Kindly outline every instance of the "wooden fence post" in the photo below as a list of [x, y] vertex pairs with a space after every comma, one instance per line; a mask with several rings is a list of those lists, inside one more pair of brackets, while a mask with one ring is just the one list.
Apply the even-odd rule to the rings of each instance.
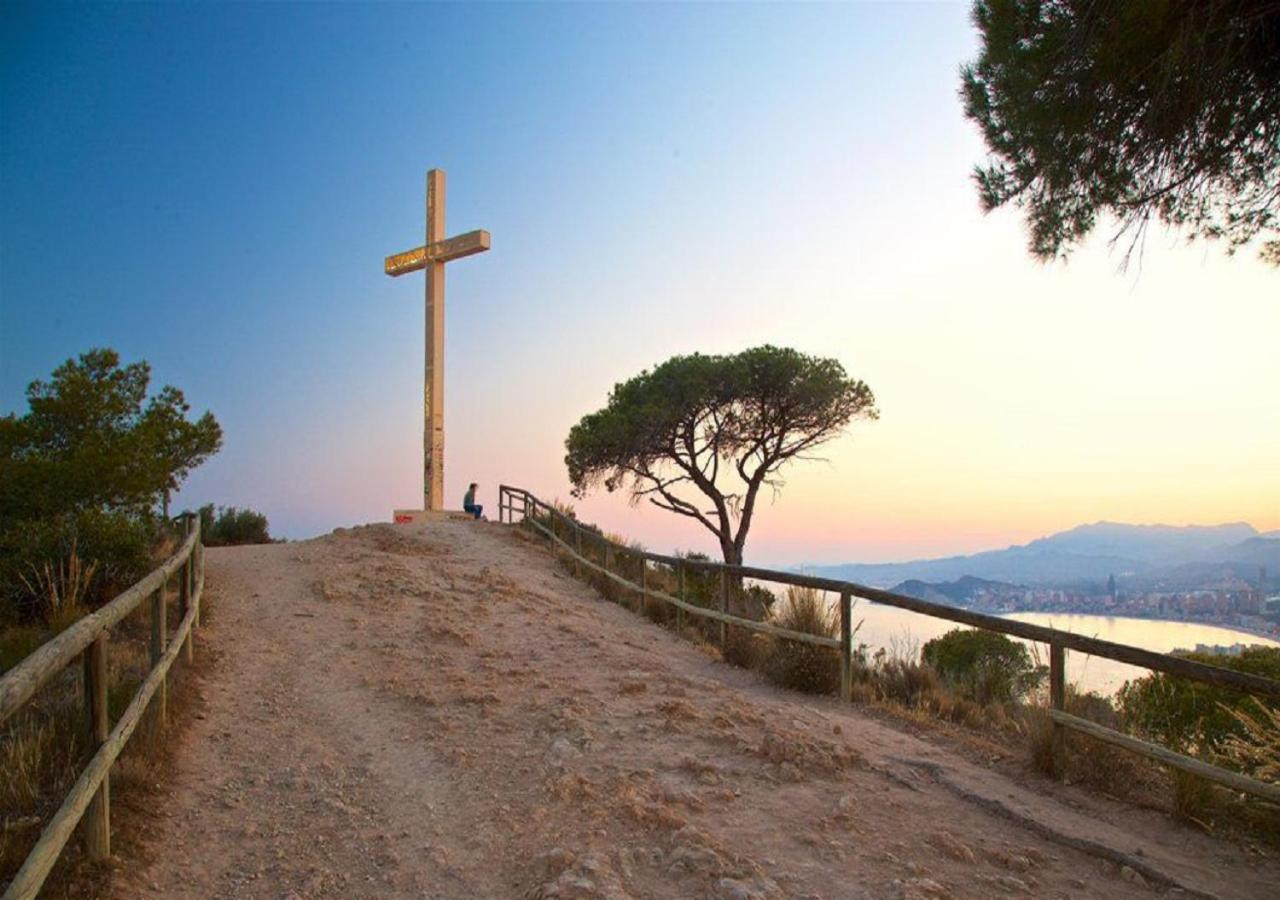
[[[680, 600], [687, 602], [686, 591], [686, 582], [685, 565], [682, 560], [678, 567], [678, 596]], [[683, 635], [684, 630], [684, 609], [677, 606], [676, 613], [677, 633]]]
[[581, 527], [575, 518], [574, 523], [575, 553], [576, 553], [575, 564], [575, 571], [578, 578], [581, 579], [583, 575], [582, 562]]
[[638, 612], [644, 614], [646, 610], [648, 598], [647, 575], [648, 569], [646, 557], [640, 556], [640, 563], [641, 568], [640, 579], [641, 586], [640, 591]]
[[[184, 621], [189, 611], [194, 589], [196, 552], [194, 545], [181, 570], [181, 577], [179, 603], [179, 622]], [[186, 663], [191, 664], [193, 660], [193, 641], [192, 630], [189, 629], [184, 640], [183, 653]], [[187, 515], [184, 519], [184, 535], [189, 538], [193, 531], [193, 519]]]
[[[95, 752], [109, 737], [109, 725], [107, 699], [108, 676], [107, 661], [107, 636], [104, 631], [83, 651], [83, 684], [90, 750]], [[86, 853], [91, 860], [100, 861], [110, 855], [110, 776], [108, 772], [91, 801], [82, 821]]]
[[847, 590], [840, 594], [841, 669], [841, 699], [846, 702], [851, 701], [852, 691], [852, 650], [851, 646], [852, 638], [851, 618], [852, 610], [852, 596]]
[[[151, 597], [151, 627], [150, 656], [151, 670], [157, 666], [165, 649], [167, 637], [165, 591], [166, 586], [163, 582]], [[157, 693], [159, 722], [163, 725], [167, 719], [167, 673], [160, 683]]]
[[205, 574], [205, 549], [203, 543], [203, 534], [194, 548], [197, 552], [197, 564], [195, 576], [195, 584], [200, 590], [200, 596], [196, 598], [196, 612], [193, 622], [193, 628], [201, 625], [204, 578]]
[[[613, 557], [612, 550], [612, 544], [606, 537], [605, 542], [605, 554], [604, 565], [606, 573], [611, 573]], [[606, 583], [610, 591], [617, 590], [612, 581], [606, 578]]]
[[[727, 574], [723, 567], [720, 571], [719, 598], [719, 608], [721, 613], [727, 613], [728, 601], [728, 587]], [[727, 646], [727, 625], [725, 621], [719, 620], [719, 644], [723, 656]]]
[[[1050, 645], [1050, 702], [1053, 709], [1065, 712], [1065, 686], [1065, 649], [1062, 645], [1054, 643]], [[1052, 746], [1053, 768], [1056, 775], [1061, 775], [1065, 768], [1065, 728], [1055, 721], [1053, 725]]]

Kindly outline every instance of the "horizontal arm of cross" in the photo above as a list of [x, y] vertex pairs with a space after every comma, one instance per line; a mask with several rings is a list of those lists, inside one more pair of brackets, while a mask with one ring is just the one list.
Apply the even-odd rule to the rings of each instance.
[[428, 263], [449, 261], [490, 250], [490, 233], [483, 229], [470, 232], [387, 257], [384, 264], [386, 274], [393, 277], [423, 269]]

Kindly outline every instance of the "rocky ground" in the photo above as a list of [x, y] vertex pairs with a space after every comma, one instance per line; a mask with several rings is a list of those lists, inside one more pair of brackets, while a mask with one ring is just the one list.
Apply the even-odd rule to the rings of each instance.
[[208, 585], [217, 610], [198, 640], [218, 660], [202, 686], [198, 717], [182, 730], [171, 776], [158, 793], [164, 812], [145, 827], [137, 857], [121, 861], [108, 892], [119, 897], [722, 897], [726, 898], [1273, 897], [1280, 870], [1275, 861], [1145, 812], [1030, 778], [1017, 780], [850, 706], [780, 691], [617, 606], [565, 575], [545, 549], [503, 525], [443, 519], [419, 526], [369, 526], [306, 542], [208, 551]]

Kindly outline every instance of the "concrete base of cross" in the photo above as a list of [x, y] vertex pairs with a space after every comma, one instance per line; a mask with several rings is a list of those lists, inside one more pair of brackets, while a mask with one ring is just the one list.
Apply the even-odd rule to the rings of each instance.
[[411, 524], [442, 519], [474, 519], [472, 515], [460, 510], [434, 510], [412, 509], [395, 509], [393, 513], [392, 520], [394, 524]]

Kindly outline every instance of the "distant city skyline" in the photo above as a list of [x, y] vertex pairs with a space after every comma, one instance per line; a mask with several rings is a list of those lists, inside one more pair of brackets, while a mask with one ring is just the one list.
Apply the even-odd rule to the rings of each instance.
[[[0, 22], [0, 414], [25, 409], [25, 385], [94, 345], [151, 362], [155, 386], [172, 382], [224, 425], [225, 450], [194, 474], [174, 503], [252, 506], [289, 538], [380, 519], [421, 499], [422, 286], [419, 278], [387, 279], [382, 257], [421, 241], [425, 170], [449, 172], [449, 233], [488, 228], [494, 249], [449, 271], [446, 491], [456, 507], [471, 480], [492, 509], [499, 481], [569, 500], [563, 441], [573, 423], [603, 405], [611, 386], [677, 353], [729, 351], [768, 342], [836, 358], [874, 390], [883, 416], [825, 448], [826, 461], [794, 465], [776, 503], [761, 503], [746, 549], [759, 564], [896, 561], [997, 549], [1091, 522], [1202, 524], [1245, 521], [1264, 532], [1280, 529], [1280, 421], [1272, 394], [1280, 379], [1280, 275], [1247, 248], [1236, 255], [1153, 228], [1140, 261], [1122, 274], [1107, 225], [1066, 264], [1031, 261], [1017, 213], [982, 215], [969, 174], [985, 150], [957, 100], [958, 67], [976, 53], [967, 4], [595, 6], [86, 5], [5, 4]], [[657, 549], [711, 549], [710, 536], [688, 521], [600, 493], [577, 504], [583, 517]]]

